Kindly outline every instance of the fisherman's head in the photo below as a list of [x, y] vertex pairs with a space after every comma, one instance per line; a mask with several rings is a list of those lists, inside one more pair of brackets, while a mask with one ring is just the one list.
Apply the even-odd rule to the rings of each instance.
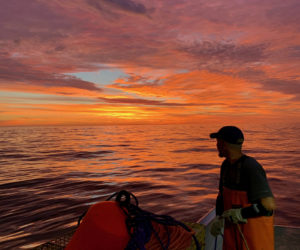
[[241, 130], [238, 128], [234, 126], [223, 126], [218, 132], [212, 133], [210, 134], [210, 138], [214, 138], [217, 139], [217, 147], [219, 154], [220, 157], [229, 157], [230, 154], [235, 153], [240, 153], [241, 151], [242, 145], [244, 141], [244, 136]]

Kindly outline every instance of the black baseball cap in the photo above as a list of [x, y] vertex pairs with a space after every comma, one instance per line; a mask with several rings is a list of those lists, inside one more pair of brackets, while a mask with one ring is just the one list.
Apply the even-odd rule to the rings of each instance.
[[210, 138], [219, 138], [227, 142], [232, 144], [236, 144], [240, 145], [242, 144], [244, 140], [244, 136], [241, 130], [238, 128], [234, 126], [223, 126], [218, 132], [210, 134]]

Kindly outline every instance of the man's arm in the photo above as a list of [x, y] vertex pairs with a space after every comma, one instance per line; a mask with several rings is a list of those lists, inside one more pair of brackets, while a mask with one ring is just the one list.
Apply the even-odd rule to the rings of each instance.
[[274, 198], [272, 197], [264, 197], [266, 198], [262, 198], [256, 203], [252, 204], [252, 205], [247, 207], [234, 209], [230, 209], [226, 211], [221, 215], [223, 216], [221, 217], [228, 218], [234, 223], [247, 223], [247, 219], [252, 218], [254, 218], [262, 216], [272, 216], [275, 209], [276, 208]]
[[[249, 182], [249, 188], [247, 193], [249, 200], [257, 214], [255, 215], [254, 211], [250, 214], [254, 216], [254, 217], [259, 216], [271, 216], [276, 207], [274, 198], [272, 192], [268, 183], [267, 178], [265, 171], [261, 165], [252, 157], [248, 157], [244, 162], [245, 172]], [[243, 212], [247, 214], [246, 210]], [[247, 210], [247, 208], [244, 209]]]
[[224, 207], [223, 196], [219, 193], [216, 200], [216, 215], [222, 215], [222, 214], [224, 211]]
[[263, 197], [265, 198], [261, 198], [257, 203], [252, 204], [252, 205], [241, 209], [241, 216], [246, 219], [249, 218], [264, 216], [272, 216], [274, 211], [276, 207], [275, 205], [275, 201], [273, 197]]
[[264, 208], [269, 211], [274, 211], [276, 208], [275, 199], [272, 197], [264, 197], [266, 198], [261, 198], [260, 201]]

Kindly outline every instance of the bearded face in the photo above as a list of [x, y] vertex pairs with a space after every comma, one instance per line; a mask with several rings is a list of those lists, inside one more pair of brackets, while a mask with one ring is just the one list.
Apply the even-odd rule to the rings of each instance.
[[217, 147], [219, 155], [219, 157], [226, 157], [228, 154], [228, 152], [225, 141], [222, 141], [224, 140], [218, 138], [217, 141]]

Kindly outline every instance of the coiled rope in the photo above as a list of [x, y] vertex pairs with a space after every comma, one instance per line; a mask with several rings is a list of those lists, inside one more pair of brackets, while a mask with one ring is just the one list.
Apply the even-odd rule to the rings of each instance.
[[[186, 237], [179, 238], [181, 237], [179, 236], [184, 234], [184, 232], [189, 232], [189, 238], [191, 234], [192, 234], [197, 250], [200, 250], [199, 242], [198, 241], [190, 229], [183, 223], [174, 219], [173, 217], [166, 215], [158, 215], [141, 209], [138, 205], [138, 201], [136, 197], [131, 193], [127, 191], [123, 190], [112, 195], [106, 200], [110, 200], [116, 196], [116, 202], [118, 202], [121, 208], [127, 216], [126, 222], [127, 228], [131, 238], [127, 246], [126, 250], [138, 249], [142, 250], [145, 249], [145, 243], [149, 242], [152, 232], [163, 250], [167, 250], [171, 245], [178, 245], [182, 244]], [[163, 227], [167, 235], [167, 241], [165, 245], [163, 241], [159, 236]], [[171, 234], [177, 236], [173, 242], [171, 242]], [[169, 228], [169, 226], [175, 226], [174, 229]], [[135, 204], [131, 203], [132, 197]], [[152, 245], [151, 249], [158, 249], [153, 247]]]

